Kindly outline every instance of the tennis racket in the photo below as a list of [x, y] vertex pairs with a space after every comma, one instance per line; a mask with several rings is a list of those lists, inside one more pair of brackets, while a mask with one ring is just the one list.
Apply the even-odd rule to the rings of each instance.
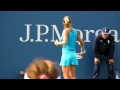
[[77, 57], [77, 59], [82, 59], [83, 57], [81, 53], [76, 53]]

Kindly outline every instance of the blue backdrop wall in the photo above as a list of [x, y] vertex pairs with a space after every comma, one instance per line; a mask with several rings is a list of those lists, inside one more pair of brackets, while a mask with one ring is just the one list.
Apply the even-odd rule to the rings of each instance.
[[[115, 56], [115, 71], [120, 71], [120, 61], [119, 57], [120, 49], [119, 50], [120, 42], [120, 35], [119, 37], [120, 29], [120, 12], [118, 11], [0, 11], [0, 63], [0, 70], [1, 74], [0, 75], [0, 79], [20, 79], [19, 71], [24, 70], [32, 60], [36, 57], [42, 57], [50, 59], [57, 62], [59, 64], [61, 56], [61, 46], [56, 47], [54, 44], [54, 40], [59, 39], [63, 29], [62, 22], [64, 16], [69, 15], [71, 18], [73, 23], [73, 27], [79, 30], [82, 38], [84, 40], [87, 53], [85, 54], [83, 59], [79, 60], [79, 66], [77, 66], [76, 70], [76, 74], [78, 79], [90, 79], [92, 78], [93, 66], [93, 60], [94, 60], [92, 47], [95, 36], [99, 33], [99, 29], [105, 26], [109, 27], [111, 31], [111, 33], [115, 38], [116, 43]], [[102, 65], [100, 78], [103, 79], [107, 78], [107, 67], [105, 62], [103, 62]], [[76, 49], [77, 47], [77, 53], [80, 49], [77, 43]], [[62, 79], [62, 75], [62, 71], [61, 74]]]

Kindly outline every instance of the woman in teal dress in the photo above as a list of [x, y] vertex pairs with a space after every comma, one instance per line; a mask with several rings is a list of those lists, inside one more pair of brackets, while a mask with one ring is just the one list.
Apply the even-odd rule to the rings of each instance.
[[55, 41], [54, 44], [57, 46], [62, 46], [62, 54], [61, 58], [60, 65], [62, 68], [63, 75], [64, 79], [76, 79], [76, 75], [75, 73], [76, 69], [76, 65], [79, 65], [77, 58], [76, 51], [76, 47], [75, 49], [76, 44], [76, 40], [77, 41], [81, 44], [80, 47], [82, 50], [83, 51], [85, 51], [84, 46], [84, 42], [81, 38], [79, 34], [78, 35], [77, 30], [72, 27], [72, 22], [69, 16], [65, 16], [63, 19], [63, 23], [62, 21], [64, 27], [61, 38], [61, 39], [60, 43], [59, 41]]

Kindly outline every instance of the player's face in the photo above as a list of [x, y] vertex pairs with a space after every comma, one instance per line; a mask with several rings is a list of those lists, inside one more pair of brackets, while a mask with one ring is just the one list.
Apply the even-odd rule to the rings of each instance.
[[110, 34], [106, 34], [102, 33], [102, 35], [103, 39], [107, 39], [109, 35]]
[[62, 23], [64, 28], [66, 28], [65, 22], [64, 19]]

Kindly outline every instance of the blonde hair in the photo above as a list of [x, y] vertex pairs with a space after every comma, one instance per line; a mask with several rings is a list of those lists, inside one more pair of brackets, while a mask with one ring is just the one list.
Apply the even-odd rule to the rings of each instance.
[[52, 61], [47, 59], [43, 59], [41, 60], [40, 58], [36, 58], [36, 60], [35, 58], [31, 64], [30, 62], [30, 64], [26, 69], [27, 76], [31, 79], [41, 79], [40, 77], [41, 75], [45, 75], [48, 77], [46, 78], [52, 79], [56, 79], [59, 75], [59, 71], [57, 66], [55, 62]]
[[69, 16], [65, 16], [63, 19], [64, 24], [68, 29], [69, 27], [71, 31], [72, 27], [72, 22]]

